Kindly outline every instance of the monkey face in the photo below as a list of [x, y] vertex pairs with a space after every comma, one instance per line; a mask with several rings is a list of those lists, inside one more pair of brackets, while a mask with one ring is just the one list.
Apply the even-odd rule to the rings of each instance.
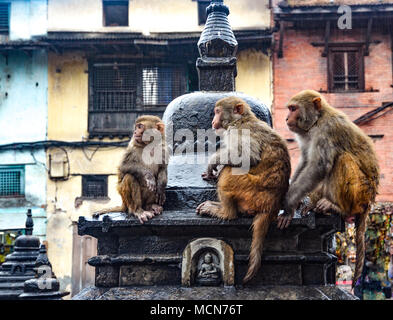
[[[163, 122], [159, 118], [155, 116], [149, 116], [147, 115], [139, 117], [136, 121], [133, 135], [133, 139], [137, 144], [142, 145], [147, 145], [155, 139], [152, 134], [156, 135], [150, 130], [158, 130], [164, 140], [165, 134], [165, 126]], [[143, 137], [145, 132], [146, 132], [145, 137]]]
[[142, 137], [145, 130], [145, 126], [141, 123], [137, 123], [135, 126], [135, 131], [134, 129], [133, 137], [136, 142], [140, 144], [143, 144]]
[[300, 110], [299, 106], [294, 104], [290, 104], [289, 106], [288, 104], [288, 114], [286, 120], [287, 125], [290, 131], [296, 132], [298, 127], [297, 128], [297, 123], [299, 119], [300, 114]]
[[212, 127], [214, 130], [227, 129], [230, 123], [239, 119], [246, 114], [246, 110], [250, 111], [249, 110], [249, 105], [246, 106], [243, 100], [232, 97], [228, 97], [222, 99], [217, 102], [214, 111], [214, 117], [212, 121]]
[[222, 126], [221, 122], [222, 110], [220, 106], [216, 106], [214, 109], [214, 116], [212, 122], [212, 129], [217, 130], [219, 130]]
[[315, 97], [315, 94], [306, 92], [305, 93], [301, 93], [291, 99], [287, 105], [288, 111], [288, 115], [286, 119], [287, 125], [289, 129], [293, 132], [301, 135], [306, 133], [312, 128], [319, 118], [322, 106], [322, 102], [319, 96]]

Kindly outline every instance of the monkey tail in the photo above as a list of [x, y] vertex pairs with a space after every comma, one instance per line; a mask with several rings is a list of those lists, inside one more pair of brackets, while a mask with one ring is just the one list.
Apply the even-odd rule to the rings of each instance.
[[369, 211], [368, 207], [367, 210], [362, 214], [357, 214], [355, 218], [355, 228], [356, 234], [355, 238], [356, 248], [356, 262], [354, 275], [352, 283], [352, 288], [354, 288], [356, 283], [360, 277], [362, 272], [365, 258], [365, 238], [366, 224], [367, 218]]
[[94, 213], [93, 216], [94, 217], [96, 218], [100, 216], [101, 215], [108, 213], [115, 212], [124, 212], [124, 210], [123, 206], [116, 206], [111, 208], [103, 209]]
[[243, 280], [243, 284], [244, 284], [253, 278], [256, 274], [259, 269], [261, 264], [261, 260], [263, 245], [266, 236], [271, 220], [271, 213], [263, 213], [261, 214], [257, 214], [254, 219], [252, 227], [253, 229], [253, 234], [250, 252], [249, 257], [249, 265], [247, 273]]

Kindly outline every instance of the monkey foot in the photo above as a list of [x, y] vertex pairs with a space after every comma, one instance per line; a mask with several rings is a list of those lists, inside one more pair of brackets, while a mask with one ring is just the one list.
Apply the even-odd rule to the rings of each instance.
[[155, 215], [154, 211], [144, 211], [140, 213], [136, 213], [135, 215], [142, 224], [150, 219], [152, 219]]
[[154, 203], [151, 207], [151, 208], [153, 211], [155, 215], [160, 215], [162, 213], [163, 209], [163, 207], [159, 205], [155, 204]]
[[317, 213], [321, 213], [326, 215], [330, 215], [332, 212], [335, 213], [339, 213], [338, 211], [338, 207], [331, 202], [327, 199], [325, 198], [321, 198], [317, 203], [314, 209]]
[[200, 215], [205, 215], [222, 219], [229, 219], [229, 217], [228, 216], [221, 213], [221, 204], [218, 202], [208, 201], [206, 201], [202, 203], [196, 208], [196, 213]]

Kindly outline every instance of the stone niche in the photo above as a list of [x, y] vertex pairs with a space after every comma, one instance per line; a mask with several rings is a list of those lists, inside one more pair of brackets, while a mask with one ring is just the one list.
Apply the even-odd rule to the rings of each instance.
[[224, 241], [212, 238], [200, 238], [190, 242], [183, 251], [182, 260], [182, 285], [187, 286], [199, 285], [202, 286], [217, 286], [222, 284], [226, 286], [231, 286], [235, 284], [235, 278], [234, 253], [232, 248]]

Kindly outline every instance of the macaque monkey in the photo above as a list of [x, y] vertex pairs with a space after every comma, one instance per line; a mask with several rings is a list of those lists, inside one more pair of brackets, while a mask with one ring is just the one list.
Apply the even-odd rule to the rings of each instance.
[[332, 213], [339, 214], [349, 222], [355, 222], [356, 236], [356, 264], [353, 282], [353, 287], [360, 276], [364, 262], [365, 250], [365, 233], [367, 216], [375, 199], [379, 182], [379, 167], [372, 140], [366, 135], [343, 113], [330, 106], [327, 102], [317, 91], [305, 90], [294, 96], [287, 104], [289, 112], [286, 121], [289, 129], [294, 132], [301, 149], [301, 157], [300, 162], [291, 180], [285, 203], [286, 213], [279, 222], [280, 228], [288, 226], [294, 212], [303, 198], [309, 194], [312, 203], [303, 212], [313, 209], [316, 213]]
[[[255, 276], [260, 266], [264, 240], [270, 224], [276, 217], [280, 209], [289, 185], [290, 167], [290, 159], [285, 141], [264, 122], [256, 118], [249, 105], [244, 101], [236, 97], [228, 97], [220, 100], [215, 104], [212, 126], [216, 131], [223, 130], [224, 136], [223, 146], [210, 158], [207, 170], [202, 176], [206, 181], [218, 178], [217, 189], [220, 202], [206, 201], [199, 205], [196, 210], [197, 214], [206, 215], [223, 219], [235, 219], [238, 212], [249, 215], [254, 216], [253, 225], [253, 233], [249, 259], [249, 265], [247, 273], [243, 280], [244, 284]], [[244, 155], [249, 164], [247, 171], [239, 172], [234, 171], [240, 166], [230, 158], [231, 153]], [[233, 143], [235, 136], [242, 136], [249, 133], [249, 143]], [[224, 165], [220, 173], [216, 173], [218, 165]], [[229, 154], [229, 161], [225, 162], [222, 157]]]
[[165, 189], [167, 182], [167, 166], [169, 153], [165, 139], [165, 126], [161, 119], [155, 116], [145, 115], [136, 119], [133, 136], [124, 154], [118, 169], [118, 182], [117, 189], [122, 198], [122, 205], [114, 208], [101, 210], [94, 215], [94, 217], [110, 212], [125, 212], [129, 215], [135, 215], [139, 220], [142, 223], [162, 213], [165, 200]]

